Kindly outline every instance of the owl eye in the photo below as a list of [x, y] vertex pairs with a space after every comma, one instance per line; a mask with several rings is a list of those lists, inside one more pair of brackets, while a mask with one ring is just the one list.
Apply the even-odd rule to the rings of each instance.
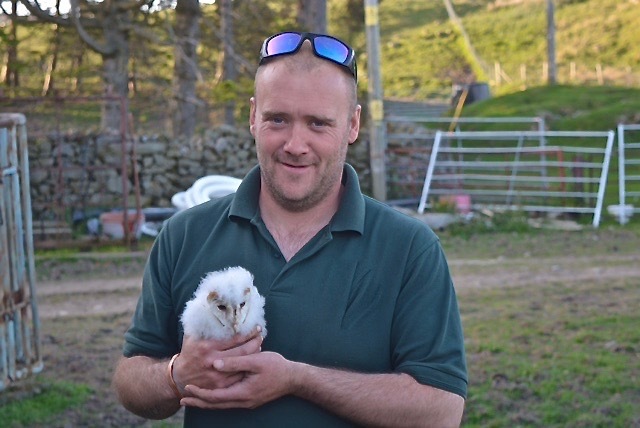
[[226, 305], [218, 305], [217, 308], [222, 311], [226, 311]]
[[245, 302], [243, 302], [240, 304], [240, 308], [243, 308], [245, 306]]

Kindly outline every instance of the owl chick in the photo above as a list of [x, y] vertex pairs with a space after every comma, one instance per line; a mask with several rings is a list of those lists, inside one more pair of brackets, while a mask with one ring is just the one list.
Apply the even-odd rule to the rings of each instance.
[[266, 336], [266, 322], [264, 316], [264, 308], [265, 300], [253, 284], [253, 274], [241, 267], [230, 267], [222, 270], [208, 273], [201, 281], [192, 298], [186, 305], [181, 320], [185, 335], [207, 339], [226, 339], [231, 337], [235, 334], [245, 335], [251, 332], [259, 325], [262, 329], [262, 337]]

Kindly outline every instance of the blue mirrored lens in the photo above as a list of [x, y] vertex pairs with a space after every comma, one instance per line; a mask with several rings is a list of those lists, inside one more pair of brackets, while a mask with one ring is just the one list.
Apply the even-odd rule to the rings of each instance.
[[344, 43], [338, 39], [328, 36], [311, 33], [284, 32], [266, 39], [261, 48], [260, 53], [260, 64], [262, 65], [267, 58], [281, 55], [294, 54], [300, 47], [303, 40], [309, 39], [312, 43], [315, 54], [320, 57], [334, 62], [347, 68], [357, 82], [357, 69], [353, 50]]
[[294, 51], [300, 42], [301, 36], [300, 34], [290, 33], [286, 33], [273, 37], [268, 43], [266, 47], [266, 55], [274, 55], [290, 53]]
[[349, 49], [345, 45], [334, 39], [326, 37], [316, 37], [314, 41], [316, 52], [320, 55], [333, 60], [339, 63], [344, 63], [347, 59], [349, 55]]

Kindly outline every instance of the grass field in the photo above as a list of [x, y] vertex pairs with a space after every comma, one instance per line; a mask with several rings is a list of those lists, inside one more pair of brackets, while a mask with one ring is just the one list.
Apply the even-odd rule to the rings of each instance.
[[640, 260], [637, 250], [640, 237], [636, 228], [607, 227], [596, 231], [589, 228], [576, 232], [544, 230], [484, 233], [468, 235], [442, 233], [441, 238], [451, 261], [455, 279], [459, 284], [458, 293], [465, 332], [470, 381], [470, 387], [463, 426], [478, 427], [530, 426], [535, 427], [640, 427], [639, 399], [640, 357], [640, 270], [634, 267]]
[[555, 281], [544, 284], [525, 284], [516, 287], [463, 292], [460, 297], [467, 347], [471, 387], [466, 409], [465, 425], [482, 427], [529, 426], [585, 426], [639, 426], [640, 416], [637, 405], [640, 395], [637, 387], [640, 375], [638, 360], [640, 315], [637, 310], [640, 305], [639, 281], [626, 278], [603, 283], [595, 279], [587, 281], [566, 283]]

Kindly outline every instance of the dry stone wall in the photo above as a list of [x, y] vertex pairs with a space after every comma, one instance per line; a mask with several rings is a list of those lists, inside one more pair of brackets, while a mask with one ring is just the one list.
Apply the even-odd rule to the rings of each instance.
[[[133, 163], [133, 144], [129, 142], [122, 143], [121, 136], [90, 134], [59, 134], [29, 139], [30, 174], [33, 214], [34, 219], [48, 219], [59, 218], [61, 211], [69, 218], [79, 211], [112, 209], [123, 207], [123, 190], [126, 185], [127, 203], [129, 207], [135, 206]], [[253, 138], [247, 130], [221, 126], [207, 131], [189, 141], [172, 139], [165, 136], [149, 135], [137, 137], [135, 148], [136, 152], [141, 203], [142, 207], [171, 207], [171, 196], [178, 192], [186, 190], [200, 177], [216, 174], [242, 178], [257, 162]], [[353, 165], [359, 174], [364, 193], [370, 193], [368, 151], [367, 143], [362, 138], [350, 147], [347, 161]], [[126, 153], [125, 162], [127, 173], [123, 182], [123, 146]]]

